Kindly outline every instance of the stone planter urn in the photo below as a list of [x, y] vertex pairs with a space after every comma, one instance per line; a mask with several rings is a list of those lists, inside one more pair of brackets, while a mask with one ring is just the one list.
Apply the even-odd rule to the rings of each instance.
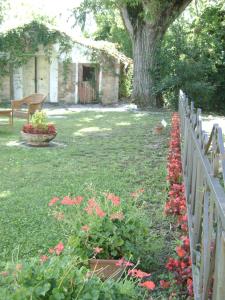
[[90, 259], [89, 262], [89, 266], [92, 272], [94, 273], [101, 278], [101, 279], [106, 280], [109, 278], [117, 279], [121, 276], [125, 269], [125, 267], [117, 265], [118, 260], [108, 259]]
[[49, 142], [53, 140], [56, 136], [57, 135], [56, 133], [52, 134], [48, 133], [40, 133], [36, 134], [32, 133], [26, 133], [22, 131], [21, 130], [21, 135], [23, 140], [25, 141], [27, 145], [38, 147], [44, 147], [49, 146]]

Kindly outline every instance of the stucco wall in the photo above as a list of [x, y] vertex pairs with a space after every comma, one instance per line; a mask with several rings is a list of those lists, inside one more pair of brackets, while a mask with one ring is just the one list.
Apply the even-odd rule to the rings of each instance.
[[118, 102], [119, 86], [119, 81], [120, 65], [114, 60], [108, 58], [104, 58], [104, 60], [102, 64], [102, 85], [100, 97], [101, 97], [101, 101], [102, 103], [108, 105], [106, 104], [116, 103]]
[[66, 69], [67, 69], [66, 75], [65, 72], [64, 65], [63, 67], [63, 62], [59, 62], [59, 63], [58, 72], [59, 70], [58, 79], [58, 97], [59, 101], [70, 103], [75, 103], [75, 78], [76, 64], [74, 63], [69, 64]]
[[35, 89], [35, 82], [34, 84], [35, 77], [34, 60], [34, 58], [32, 58], [23, 66], [22, 70], [23, 82], [23, 97], [29, 96], [30, 95], [34, 93]]

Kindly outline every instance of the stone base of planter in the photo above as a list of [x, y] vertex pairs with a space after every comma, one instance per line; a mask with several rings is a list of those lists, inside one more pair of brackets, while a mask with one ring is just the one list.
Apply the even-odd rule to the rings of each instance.
[[38, 147], [44, 147], [49, 146], [49, 142], [53, 140], [56, 136], [56, 134], [34, 134], [26, 133], [22, 131], [21, 130], [21, 134], [22, 138], [28, 145]]
[[118, 279], [122, 274], [123, 273], [125, 268], [120, 266], [118, 266], [115, 264], [119, 261], [118, 260], [114, 260], [96, 259], [90, 259], [89, 262], [89, 266], [92, 272], [94, 273], [102, 279], [105, 280], [109, 278]]

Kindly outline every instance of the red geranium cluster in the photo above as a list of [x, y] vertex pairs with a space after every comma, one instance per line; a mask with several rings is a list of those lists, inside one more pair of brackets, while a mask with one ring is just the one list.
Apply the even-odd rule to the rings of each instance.
[[167, 165], [168, 171], [168, 176], [167, 178], [170, 183], [171, 184], [180, 182], [182, 177], [182, 169], [181, 158], [180, 143], [180, 139], [179, 118], [178, 114], [174, 114], [172, 118], [172, 124], [171, 137], [169, 147], [168, 166]]
[[[165, 214], [169, 215], [173, 215], [177, 217], [177, 225], [183, 232], [187, 233], [188, 229], [187, 217], [186, 208], [186, 202], [185, 195], [184, 186], [181, 182], [182, 178], [182, 165], [181, 160], [180, 137], [180, 124], [179, 115], [176, 113], [173, 114], [172, 121], [171, 140], [169, 145], [168, 168], [168, 180], [170, 185], [170, 189], [168, 197], [169, 198], [165, 205]], [[176, 247], [177, 258], [169, 258], [166, 267], [169, 271], [173, 272], [175, 276], [176, 283], [180, 285], [185, 290], [189, 296], [193, 296], [192, 269], [191, 265], [190, 250], [190, 242], [188, 236], [180, 236], [181, 244]]]
[[25, 124], [22, 129], [23, 132], [33, 134], [56, 134], [56, 129], [54, 125], [52, 124], [46, 124], [46, 126], [35, 126], [31, 124]]

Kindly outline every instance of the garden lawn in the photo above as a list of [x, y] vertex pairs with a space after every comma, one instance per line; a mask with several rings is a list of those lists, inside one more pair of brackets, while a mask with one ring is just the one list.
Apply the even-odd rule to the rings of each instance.
[[164, 118], [169, 123], [171, 115], [167, 112], [93, 112], [89, 111], [50, 117], [50, 121], [55, 122], [58, 130], [56, 142], [60, 143], [61, 147], [33, 148], [17, 146], [15, 142], [20, 139], [20, 130], [25, 120], [16, 119], [13, 129], [6, 126], [0, 126], [0, 233], [1, 240], [0, 247], [0, 261], [40, 255], [47, 252], [48, 248], [55, 246], [60, 241], [66, 242], [67, 236], [67, 229], [49, 213], [48, 204], [52, 197], [69, 195], [73, 196], [80, 195], [84, 196], [95, 191], [108, 191], [114, 193], [124, 199], [137, 189], [145, 189], [139, 201], [145, 201], [149, 214], [150, 234], [152, 238], [152, 243], [149, 250], [151, 254], [153, 269], [158, 270], [162, 267], [174, 247], [170, 243], [171, 234], [168, 221], [163, 214], [163, 209], [167, 194], [166, 171], [169, 131], [168, 127], [162, 135], [154, 135], [152, 131], [153, 127]]

